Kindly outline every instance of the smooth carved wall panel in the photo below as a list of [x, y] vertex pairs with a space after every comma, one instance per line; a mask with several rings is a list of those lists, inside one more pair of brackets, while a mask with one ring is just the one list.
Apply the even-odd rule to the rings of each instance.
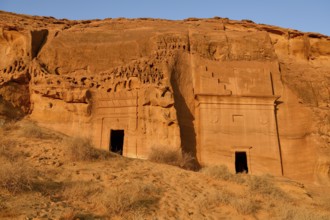
[[267, 95], [273, 95], [276, 93], [275, 88], [278, 84], [278, 72], [276, 68], [278, 64], [271, 62], [264, 62], [254, 61], [248, 62], [226, 61], [222, 62], [208, 61], [198, 58], [194, 58], [194, 62], [206, 63], [206, 65], [197, 67], [196, 78], [196, 94], [206, 94], [229, 95], [254, 96]]
[[[132, 91], [123, 91], [116, 93], [96, 93], [93, 97], [93, 125], [94, 129], [93, 138], [95, 145], [105, 150], [109, 150], [110, 138], [110, 130], [124, 130], [124, 134], [123, 156], [132, 157], [147, 158], [152, 148], [165, 148], [180, 150], [179, 128], [176, 122], [176, 113], [173, 107], [169, 104], [162, 105], [169, 97], [165, 95], [167, 91], [163, 92], [164, 96], [153, 101], [151, 98], [155, 93], [160, 96], [162, 95], [157, 89], [146, 88], [146, 90]], [[140, 93], [145, 94], [140, 96]], [[168, 101], [166, 103], [172, 103]]]
[[258, 97], [250, 97], [203, 95], [197, 97], [197, 106], [198, 112], [197, 116], [198, 128], [198, 147], [197, 149], [199, 160], [203, 165], [221, 164], [225, 164], [233, 171], [235, 171], [235, 152], [240, 150], [248, 153], [249, 173], [259, 174], [262, 173], [271, 173], [275, 175], [282, 175], [281, 154], [278, 139], [276, 119], [274, 113], [274, 103], [277, 98], [272, 96]]
[[[200, 73], [197, 74], [196, 85], [197, 89], [196, 102], [197, 155], [199, 160], [202, 165], [225, 164], [233, 171], [235, 171], [235, 152], [241, 151], [246, 153], [248, 166], [249, 168], [248, 172], [256, 174], [265, 173], [271, 173], [275, 175], [283, 175], [283, 170], [281, 150], [279, 139], [277, 120], [275, 113], [276, 100], [280, 97], [275, 95], [275, 85], [272, 72], [274, 70], [276, 80], [276, 65], [272, 62], [265, 62], [261, 65], [258, 61], [242, 62], [233, 62], [229, 61], [215, 62], [207, 61], [205, 66], [199, 67]], [[199, 63], [199, 58], [195, 60]]]
[[123, 155], [126, 156], [136, 157], [136, 137], [138, 134], [137, 128], [138, 122], [138, 92], [132, 92], [124, 91], [117, 93], [98, 93], [93, 95], [94, 99], [93, 100], [93, 122], [94, 132], [93, 136], [94, 144], [100, 148], [106, 150], [110, 150], [110, 130], [124, 130], [124, 134]]
[[272, 92], [272, 86], [271, 76], [270, 72], [264, 69], [256, 68], [240, 68], [242, 69], [235, 68], [233, 72], [235, 74], [233, 74], [235, 78], [234, 79], [230, 78], [229, 80], [232, 81], [235, 86], [233, 86], [233, 95], [257, 96], [264, 95], [273, 95]]

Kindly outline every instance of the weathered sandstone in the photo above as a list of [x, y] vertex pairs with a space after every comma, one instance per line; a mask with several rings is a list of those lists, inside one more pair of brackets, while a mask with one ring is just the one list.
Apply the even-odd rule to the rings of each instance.
[[176, 149], [193, 154], [201, 165], [225, 164], [232, 170], [245, 171], [254, 174], [269, 173], [306, 181], [314, 181], [321, 184], [330, 184], [330, 37], [315, 33], [304, 33], [294, 30], [256, 24], [250, 21], [234, 21], [217, 17], [210, 19], [187, 19], [183, 21], [144, 19], [114, 19], [82, 21], [57, 20], [50, 17], [33, 17], [0, 12], [0, 118], [2, 122], [14, 118], [28, 117], [42, 125], [73, 136], [84, 136], [92, 139], [96, 147], [109, 150], [112, 142], [123, 141], [122, 154], [129, 157], [147, 158], [152, 148]]

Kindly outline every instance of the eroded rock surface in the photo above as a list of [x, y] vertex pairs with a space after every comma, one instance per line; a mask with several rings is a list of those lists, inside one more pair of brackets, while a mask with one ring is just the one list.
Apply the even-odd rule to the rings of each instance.
[[[111, 142], [124, 142], [120, 150], [124, 156], [146, 158], [152, 149], [158, 147], [180, 150], [194, 154], [201, 165], [225, 164], [232, 170], [254, 174], [269, 173], [329, 185], [330, 175], [330, 37], [315, 33], [306, 33], [272, 26], [256, 24], [250, 21], [233, 21], [221, 18], [203, 19], [188, 19], [180, 21], [145, 19], [113, 19], [82, 21], [59, 20], [49, 17], [33, 17], [0, 12], [0, 121], [27, 116], [45, 126], [73, 136], [79, 135], [91, 138], [97, 147], [111, 150]], [[121, 133], [118, 138], [113, 135]]]

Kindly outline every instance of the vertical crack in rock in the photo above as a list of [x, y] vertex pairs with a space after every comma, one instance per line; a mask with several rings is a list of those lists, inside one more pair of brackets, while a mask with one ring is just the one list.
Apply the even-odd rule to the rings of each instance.
[[190, 72], [185, 73], [181, 72], [179, 65], [178, 60], [177, 60], [171, 73], [171, 84], [173, 89], [174, 95], [174, 106], [176, 110], [180, 130], [180, 134], [182, 149], [184, 153], [189, 153], [194, 156], [196, 156], [196, 134], [193, 121], [194, 121], [194, 116], [191, 110], [188, 105], [188, 101], [190, 100], [189, 93], [193, 96], [192, 92], [192, 81], [188, 80]]
[[43, 46], [46, 43], [48, 35], [48, 30], [46, 29], [42, 29], [44, 30], [32, 31], [31, 32], [31, 51], [32, 59], [36, 57]]

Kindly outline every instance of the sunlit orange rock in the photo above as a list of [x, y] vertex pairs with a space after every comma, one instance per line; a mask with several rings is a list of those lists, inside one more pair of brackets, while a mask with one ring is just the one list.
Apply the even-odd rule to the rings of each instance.
[[226, 164], [232, 171], [259, 174], [266, 173], [329, 185], [330, 175], [330, 103], [329, 99], [330, 77], [330, 37], [315, 33], [304, 33], [294, 30], [254, 23], [250, 21], [233, 21], [221, 18], [205, 19], [188, 19], [181, 21], [146, 19], [113, 19], [82, 21], [57, 20], [50, 17], [33, 17], [0, 12], [0, 107], [1, 123], [10, 118], [28, 117], [42, 125], [73, 136], [84, 136], [92, 139], [96, 147], [119, 152], [128, 157], [147, 158], [152, 148], [168, 148], [193, 154], [201, 165]]

